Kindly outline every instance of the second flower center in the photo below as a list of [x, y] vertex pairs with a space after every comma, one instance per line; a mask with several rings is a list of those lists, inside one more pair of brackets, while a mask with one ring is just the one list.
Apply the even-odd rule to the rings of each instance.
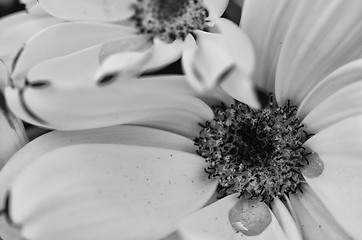
[[149, 34], [153, 37], [157, 37], [164, 41], [170, 43], [177, 39], [184, 40], [187, 34], [197, 29], [203, 30], [207, 28], [206, 21], [208, 14], [208, 12], [203, 5], [202, 0], [139, 0], [132, 6], [135, 12], [132, 19], [135, 23], [136, 27], [141, 34]]

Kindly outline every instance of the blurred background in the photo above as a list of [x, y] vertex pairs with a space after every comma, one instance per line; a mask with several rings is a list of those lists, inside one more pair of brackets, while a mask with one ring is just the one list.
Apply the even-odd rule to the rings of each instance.
[[24, 6], [19, 3], [18, 0], [0, 0], [0, 17], [2, 17], [13, 12], [18, 11], [24, 9]]

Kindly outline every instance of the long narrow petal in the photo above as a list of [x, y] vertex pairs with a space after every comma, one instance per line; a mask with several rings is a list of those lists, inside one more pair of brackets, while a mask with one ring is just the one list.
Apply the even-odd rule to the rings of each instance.
[[293, 208], [300, 223], [303, 236], [303, 240], [312, 240], [316, 239], [321, 240], [343, 240], [352, 239], [340, 226], [336, 221], [317, 196], [315, 192], [306, 184], [302, 186], [303, 192], [298, 192], [289, 196]]
[[316, 132], [320, 131], [325, 128], [332, 125], [337, 122], [350, 117], [357, 115], [362, 114], [362, 85], [361, 78], [359, 81], [350, 84], [340, 89], [334, 93], [329, 97], [319, 103], [315, 108], [310, 111], [302, 121], [307, 127], [310, 132]]
[[249, 236], [235, 230], [231, 225], [229, 218], [229, 211], [241, 200], [237, 198], [237, 195], [230, 195], [204, 208], [182, 220], [178, 226], [178, 230], [187, 240], [196, 240], [200, 239], [204, 240], [208, 239], [213, 240], [234, 240], [238, 239], [253, 240], [260, 239], [258, 240], [276, 239], [280, 240], [287, 239], [277, 220], [270, 210], [272, 220], [266, 229], [258, 235], [253, 236]]
[[62, 22], [62, 20], [58, 19], [46, 14], [39, 15], [33, 14], [29, 14], [24, 11], [15, 13], [6, 17], [1, 19], [0, 24], [0, 57], [4, 62], [9, 70], [11, 69], [12, 63], [15, 56], [27, 39], [39, 31], [49, 26]]
[[77, 239], [81, 240], [110, 239], [140, 239], [158, 239], [165, 236], [174, 231], [176, 223], [182, 218], [202, 207], [214, 192], [217, 183], [207, 178], [207, 174], [202, 171], [206, 163], [197, 155], [178, 151], [158, 148], [113, 144], [86, 144], [65, 147], [49, 152], [38, 159], [18, 176], [9, 191], [10, 209], [10, 215], [13, 221], [22, 225], [21, 232], [25, 239], [60, 239], [64, 240]]
[[12, 76], [15, 80], [24, 78], [29, 68], [45, 60], [73, 53], [74, 52], [120, 37], [134, 34], [134, 32], [131, 28], [119, 26], [111, 24], [91, 23], [81, 22], [83, 23], [65, 23], [50, 27], [35, 35], [27, 41], [14, 67]]
[[300, 232], [300, 227], [298, 223], [294, 221], [294, 220], [292, 216], [285, 205], [284, 205], [282, 201], [278, 199], [274, 199], [272, 203], [272, 210], [276, 218], [280, 224], [288, 240], [303, 240], [303, 238]]
[[323, 130], [315, 135], [305, 142], [305, 145], [318, 154], [319, 159], [323, 161], [324, 168], [321, 174], [315, 177], [305, 177], [308, 183], [332, 215], [346, 231], [351, 236], [356, 239], [362, 238], [360, 227], [362, 211], [361, 200], [362, 202], [362, 187], [361, 189], [362, 179], [361, 173], [362, 165], [361, 159], [362, 151], [361, 147], [362, 123], [362, 114], [339, 122]]
[[340, 89], [346, 86], [362, 79], [362, 59], [358, 59], [347, 64], [339, 68], [330, 74], [315, 86], [310, 92], [303, 100], [300, 105], [298, 109], [298, 117], [302, 119], [310, 112], [320, 103]]
[[[47, 127], [59, 129], [83, 129], [101, 127], [120, 124], [130, 123], [149, 118], [158, 114], [158, 110], [167, 109], [183, 111], [188, 115], [193, 114], [199, 121], [195, 122], [191, 121], [189, 126], [196, 125], [200, 122], [204, 122], [213, 118], [213, 113], [206, 103], [195, 97], [189, 95], [179, 94], [172, 92], [163, 92], [162, 85], [156, 86], [151, 89], [144, 89], [140, 88], [137, 81], [120, 82], [101, 86], [93, 84], [86, 84], [70, 87], [57, 86], [57, 83], [50, 80], [43, 82], [34, 82], [26, 86], [22, 89], [11, 88], [7, 88], [5, 92], [10, 108], [19, 116], [25, 120], [35, 124]], [[81, 91], [83, 97], [78, 97]]]
[[250, 38], [255, 48], [256, 56], [256, 64], [257, 68], [254, 74], [254, 78], [258, 86], [265, 90], [267, 93], [274, 92], [274, 83], [276, 68], [281, 48], [285, 40], [285, 36], [290, 24], [290, 20], [293, 16], [300, 1], [294, 0], [279, 0], [275, 1], [253, 0], [245, 0], [241, 21], [241, 26]]
[[327, 0], [317, 1], [310, 0], [302, 2], [292, 21], [280, 54], [280, 58], [277, 69], [276, 80], [276, 93], [278, 104], [283, 105], [289, 98], [295, 104], [299, 105], [306, 95], [311, 91], [313, 87], [331, 72], [350, 61], [359, 58], [362, 47], [362, 24], [360, 20], [362, 16], [362, 2], [357, 0]]
[[38, 0], [38, 1], [42, 8], [50, 14], [55, 16], [59, 18], [71, 21], [95, 21], [112, 22], [117, 21], [124, 20], [130, 17], [133, 13], [131, 5], [135, 0], [121, 0], [123, 1], [115, 0]]
[[140, 146], [146, 146], [170, 149], [182, 151], [184, 152], [195, 153], [195, 147], [192, 140], [177, 134], [151, 128], [136, 126], [121, 125], [112, 127], [80, 131], [53, 131], [43, 135], [35, 139], [26, 145], [11, 158], [1, 171], [0, 178], [0, 206], [3, 206], [3, 202], [5, 198], [6, 189], [10, 186], [14, 178], [25, 168], [42, 155], [52, 150], [66, 146], [80, 144], [89, 144], [93, 143], [104, 144], [122, 144]]

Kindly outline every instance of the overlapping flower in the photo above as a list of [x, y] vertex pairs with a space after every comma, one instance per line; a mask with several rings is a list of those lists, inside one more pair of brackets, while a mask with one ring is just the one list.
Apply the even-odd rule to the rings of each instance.
[[[65, 70], [77, 62], [70, 61], [63, 69], [49, 69], [49, 73], [60, 76], [63, 81], [38, 82], [30, 81], [33, 85], [17, 103], [12, 91], [6, 92], [11, 106], [15, 111], [26, 103], [37, 116], [56, 127], [72, 129], [81, 129], [125, 123], [132, 124], [84, 131], [61, 132], [55, 131], [39, 138], [19, 151], [0, 173], [1, 194], [4, 205], [2, 212], [14, 226], [18, 228], [26, 239], [120, 239], [160, 239], [175, 231], [186, 239], [358, 239], [362, 237], [359, 228], [362, 221], [360, 159], [361, 132], [362, 62], [359, 58], [362, 47], [361, 21], [362, 3], [356, 0], [314, 1], [265, 1], [251, 0], [244, 3], [241, 26], [250, 38], [255, 50], [255, 70], [253, 78], [260, 90], [276, 97], [266, 106], [256, 110], [232, 100], [231, 96], [257, 107], [255, 94], [241, 95], [239, 91], [248, 75], [247, 69], [254, 69], [253, 57], [243, 59], [244, 65], [231, 61], [215, 73], [209, 66], [217, 66], [212, 46], [207, 52], [189, 41], [189, 47], [184, 53], [184, 68], [188, 81], [199, 89], [206, 85], [215, 89], [200, 95], [189, 87], [184, 76], [145, 77], [126, 81], [118, 81], [96, 88], [80, 77], [71, 81]], [[254, 160], [264, 156], [272, 169], [279, 160], [292, 162], [298, 156], [299, 164], [290, 167], [299, 174], [297, 188], [290, 190], [275, 190], [267, 202], [263, 190], [268, 182], [254, 180], [239, 186], [236, 163], [244, 177], [248, 169], [244, 169], [246, 156]], [[221, 23], [223, 33], [229, 46], [238, 50], [234, 53], [252, 55], [248, 40], [240, 29], [228, 23]], [[246, 149], [248, 140], [282, 143], [287, 147], [260, 145], [271, 155], [262, 155], [258, 149], [248, 152], [237, 150], [238, 156], [224, 146], [230, 141], [227, 134], [240, 137], [239, 141], [230, 140], [234, 147]], [[231, 133], [248, 129], [237, 129], [239, 124], [250, 128], [247, 136]], [[88, 66], [75, 65], [72, 74], [89, 70]], [[220, 199], [211, 198], [216, 190], [229, 195]], [[281, 186], [291, 185], [295, 178], [282, 178]], [[68, 109], [60, 107], [68, 100], [75, 108]], [[23, 115], [25, 119], [34, 122], [34, 116]], [[79, 95], [79, 88], [87, 97], [85, 101]], [[257, 165], [263, 172], [266, 165]], [[275, 176], [282, 175], [282, 171], [276, 171]], [[221, 48], [229, 54], [229, 47]], [[225, 179], [220, 176], [230, 173]]]

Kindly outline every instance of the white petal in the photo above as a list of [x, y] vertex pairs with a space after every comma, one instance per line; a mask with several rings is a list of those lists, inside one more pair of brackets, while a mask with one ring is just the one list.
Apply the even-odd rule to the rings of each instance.
[[[250, 78], [254, 68], [254, 56], [251, 43], [245, 34], [233, 23], [225, 19], [219, 19], [216, 23], [214, 31], [218, 33], [208, 33], [200, 31], [196, 31], [197, 37], [197, 47], [192, 38], [188, 38], [186, 44], [188, 45], [184, 51], [182, 61], [184, 70], [191, 85], [196, 89], [200, 91], [206, 91], [211, 89], [220, 83], [227, 81], [229, 85], [233, 85], [237, 86], [237, 90], [233, 90], [233, 94], [239, 100], [244, 100], [248, 98], [243, 95], [250, 89]], [[244, 90], [239, 87], [244, 85], [249, 87]], [[254, 94], [250, 91], [249, 96]], [[252, 97], [256, 98], [255, 93]]]
[[342, 0], [326, 0], [318, 1], [308, 0], [302, 2], [294, 16], [281, 51], [276, 77], [276, 95], [278, 103], [283, 106], [288, 98], [295, 104], [299, 105], [306, 95], [311, 91], [313, 87], [331, 72], [350, 61], [359, 58], [362, 47], [361, 43], [362, 39], [362, 25], [360, 22], [362, 15], [362, 2], [354, 0], [340, 1]]
[[[28, 141], [24, 127], [21, 121], [15, 117], [12, 113], [2, 108], [2, 103], [0, 109], [0, 133], [1, 131], [0, 140], [0, 145], [1, 149], [0, 154], [0, 170], [4, 166], [7, 161], [11, 158], [11, 156], [27, 143]], [[0, 101], [2, 101], [1, 97]]]
[[90, 23], [63, 23], [45, 29], [28, 40], [23, 49], [15, 66], [12, 77], [16, 80], [24, 78], [29, 68], [45, 60], [73, 53], [74, 52], [123, 36], [131, 35], [135, 33], [131, 28], [113, 25], [112, 24]]
[[268, 239], [276, 239], [280, 240], [287, 239], [282, 230], [274, 215], [270, 212], [272, 220], [268, 227], [260, 234], [255, 236], [248, 236], [234, 230], [229, 220], [229, 210], [241, 199], [238, 199], [236, 194], [226, 197], [204, 208], [184, 219], [178, 224], [178, 231], [188, 240], [206, 239], [217, 240], [255, 239], [265, 240]]
[[210, 180], [202, 170], [206, 162], [197, 155], [177, 151], [156, 148], [124, 145], [100, 144], [91, 144], [65, 147], [49, 152], [38, 159], [18, 176], [10, 191], [10, 208], [11, 216], [15, 222], [22, 224], [22, 235], [28, 239], [80, 239], [119, 239], [119, 235], [124, 239], [158, 239], [167, 235], [173, 231], [177, 222], [182, 218], [200, 208], [208, 200], [215, 190], [216, 182]]
[[38, 0], [38, 1], [42, 8], [50, 14], [63, 19], [71, 21], [98, 21], [111, 22], [123, 20], [129, 18], [133, 13], [131, 5], [135, 0], [121, 0], [123, 1], [115, 0]]
[[19, 50], [28, 38], [39, 31], [49, 26], [62, 22], [62, 21], [51, 16], [46, 14], [38, 15], [33, 14], [29, 14], [24, 11], [15, 13], [6, 17], [1, 19], [0, 24], [0, 57], [5, 63], [8, 69], [11, 69], [12, 63], [13, 60]]
[[362, 175], [361, 177], [362, 163], [360, 160], [362, 153], [361, 147], [362, 143], [361, 137], [362, 131], [362, 114], [339, 122], [323, 130], [315, 135], [305, 142], [305, 145], [318, 154], [319, 159], [323, 160], [324, 166], [322, 174], [317, 177], [311, 178], [305, 177], [308, 183], [316, 193], [326, 207], [348, 234], [357, 239], [362, 238], [360, 227], [362, 211], [362, 207], [360, 203], [362, 200]]
[[98, 80], [105, 76], [116, 75], [121, 76], [125, 75], [134, 76], [140, 75], [141, 73], [156, 70], [165, 66], [177, 60], [181, 55], [183, 44], [181, 41], [175, 41], [171, 44], [165, 43], [157, 39], [154, 39], [153, 45], [149, 40], [147, 36], [143, 35], [136, 35], [132, 36], [129, 36], [105, 43], [102, 47], [100, 59], [103, 62], [95, 77]]
[[274, 82], [277, 63], [279, 58], [280, 49], [284, 43], [285, 36], [290, 24], [290, 20], [293, 16], [300, 1], [294, 0], [276, 0], [272, 1], [256, 0], [245, 0], [241, 21], [241, 25], [250, 38], [255, 48], [256, 62], [257, 69], [254, 74], [254, 78], [258, 86], [265, 90], [267, 93], [274, 92], [275, 86]]
[[88, 143], [122, 144], [141, 146], [147, 146], [177, 150], [192, 153], [196, 152], [193, 141], [180, 135], [152, 128], [133, 126], [121, 125], [119, 126], [81, 131], [52, 131], [35, 139], [26, 145], [14, 155], [1, 171], [0, 178], [0, 206], [3, 206], [4, 199], [6, 190], [13, 180], [19, 173], [36, 159], [42, 155], [52, 150], [65, 146]]
[[307, 127], [310, 132], [317, 132], [341, 120], [351, 117], [355, 115], [362, 114], [362, 82], [358, 81], [342, 88], [337, 91], [323, 101], [322, 101], [313, 109], [307, 115], [302, 121]]
[[208, 11], [209, 15], [208, 19], [209, 19], [212, 21], [219, 17], [223, 14], [227, 7], [229, 2], [229, 0], [203, 0], [203, 2], [205, 6]]
[[320, 103], [340, 89], [346, 86], [362, 79], [362, 59], [358, 59], [347, 64], [339, 68], [335, 71], [330, 74], [315, 86], [303, 100], [298, 110], [298, 115], [301, 119], [305, 117], [314, 108]]
[[[206, 103], [195, 97], [189, 95], [179, 94], [172, 92], [164, 92], [161, 86], [155, 86], [151, 89], [144, 89], [139, 87], [138, 82], [132, 80], [125, 82], [121, 81], [106, 85], [100, 86], [93, 84], [87, 84], [87, 80], [77, 80], [81, 83], [71, 87], [64, 87], [56, 81], [52, 82], [51, 78], [45, 85], [40, 87], [29, 84], [23, 89], [7, 88], [5, 92], [6, 97], [13, 112], [25, 120], [38, 125], [59, 129], [75, 130], [108, 126], [120, 124], [131, 123], [148, 119], [157, 116], [159, 110], [165, 110], [170, 109], [171, 116], [173, 110], [184, 112], [187, 115], [196, 115], [192, 119], [199, 119], [197, 122], [192, 121], [187, 124], [197, 125], [200, 121], [204, 122], [213, 118], [213, 113]], [[78, 97], [81, 91], [83, 97]], [[167, 110], [163, 113], [167, 115]]]
[[286, 235], [288, 240], [303, 240], [303, 238], [300, 232], [299, 226], [298, 223], [296, 223], [286, 207], [278, 198], [277, 198], [273, 200], [272, 205], [272, 210], [274, 214], [281, 226], [284, 231], [285, 235]]
[[328, 210], [326, 208], [313, 191], [306, 183], [303, 187], [303, 192], [298, 192], [289, 196], [293, 208], [296, 213], [297, 218], [300, 223], [301, 229], [303, 233], [303, 240], [312, 240], [316, 239], [321, 240], [351, 239], [339, 225]]

